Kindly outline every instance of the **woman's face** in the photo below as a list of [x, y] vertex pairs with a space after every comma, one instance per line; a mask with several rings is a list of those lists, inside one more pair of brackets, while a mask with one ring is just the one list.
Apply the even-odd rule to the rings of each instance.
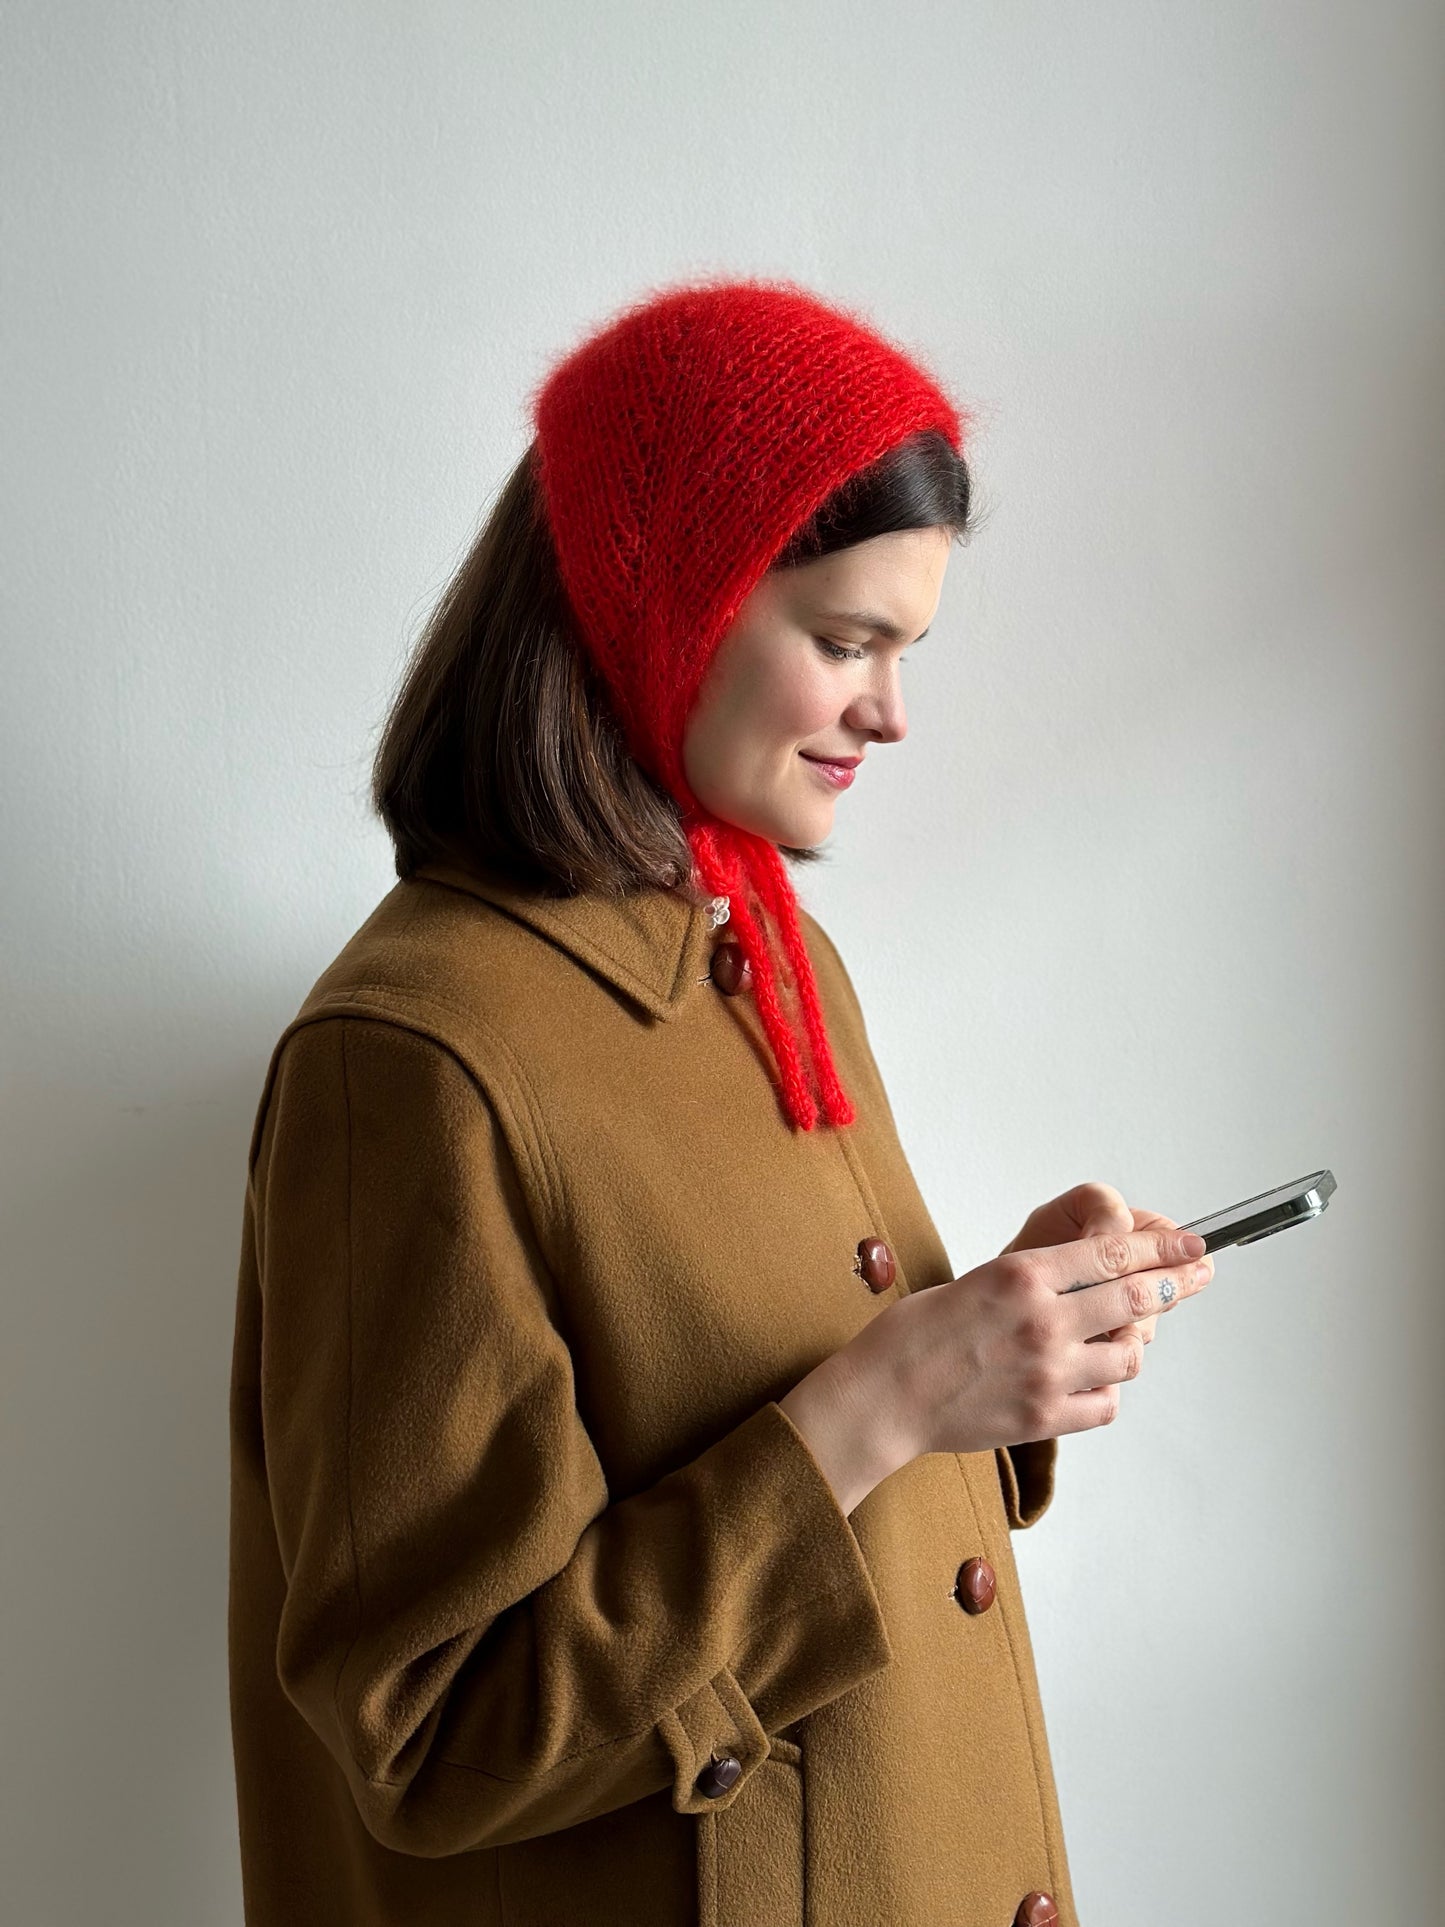
[[924, 529], [891, 533], [763, 578], [718, 646], [687, 724], [683, 745], [684, 772], [697, 798], [718, 817], [782, 845], [811, 848], [829, 835], [843, 788], [818, 765], [833, 757], [856, 764], [874, 743], [901, 741], [907, 731], [899, 663], [933, 620], [952, 543], [950, 530]]

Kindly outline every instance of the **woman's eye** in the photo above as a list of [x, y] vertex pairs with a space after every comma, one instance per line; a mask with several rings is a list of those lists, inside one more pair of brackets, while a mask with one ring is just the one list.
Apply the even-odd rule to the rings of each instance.
[[830, 660], [839, 661], [854, 659], [861, 659], [865, 652], [838, 645], [821, 638], [814, 638], [818, 645], [828, 656]]

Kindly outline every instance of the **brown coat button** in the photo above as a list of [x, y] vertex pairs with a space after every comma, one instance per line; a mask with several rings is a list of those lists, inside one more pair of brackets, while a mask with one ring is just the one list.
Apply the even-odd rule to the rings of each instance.
[[1052, 1927], [1059, 1919], [1058, 1909], [1053, 1899], [1045, 1892], [1035, 1891], [1023, 1897], [1015, 1916], [1014, 1927]]
[[[995, 1571], [988, 1561], [980, 1557], [973, 1557], [964, 1562], [957, 1572], [954, 1595], [960, 1606], [971, 1614], [979, 1614], [989, 1609], [995, 1601], [997, 1587]], [[1041, 1922], [1051, 1920], [1055, 1917], [1051, 1914], [1038, 1916]]]
[[861, 1275], [871, 1291], [877, 1294], [889, 1290], [896, 1276], [895, 1260], [889, 1245], [881, 1239], [863, 1239], [859, 1244], [857, 1253]]
[[698, 1776], [696, 1783], [697, 1791], [707, 1798], [712, 1799], [718, 1798], [730, 1788], [741, 1775], [742, 1769], [739, 1761], [730, 1754], [711, 1760]]
[[717, 944], [711, 955], [710, 972], [713, 981], [724, 994], [731, 996], [751, 988], [751, 966], [741, 945], [731, 940]]

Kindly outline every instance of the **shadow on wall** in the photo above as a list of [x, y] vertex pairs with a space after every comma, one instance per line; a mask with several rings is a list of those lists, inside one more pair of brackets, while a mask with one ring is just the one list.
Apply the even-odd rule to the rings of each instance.
[[[7, 1160], [15, 1187], [3, 1234], [11, 1278], [6, 1357], [26, 1361], [6, 1392], [10, 1460], [25, 1472], [11, 1487], [7, 1539], [30, 1550], [8, 1568], [6, 1746], [25, 1766], [23, 1886], [7, 1883], [6, 1918], [32, 1922], [91, 1919], [97, 1892], [107, 1892], [109, 1927], [154, 1927], [158, 1921], [234, 1927], [241, 1917], [225, 1657], [228, 1511], [228, 1389], [247, 1146], [276, 1024], [273, 1006], [243, 1025], [232, 1005], [217, 1022], [257, 1042], [210, 1090], [179, 1082], [143, 1104], [110, 1098], [81, 1044], [68, 1075], [8, 1091], [25, 1136]], [[217, 1868], [236, 1866], [234, 1887], [217, 1892]]]

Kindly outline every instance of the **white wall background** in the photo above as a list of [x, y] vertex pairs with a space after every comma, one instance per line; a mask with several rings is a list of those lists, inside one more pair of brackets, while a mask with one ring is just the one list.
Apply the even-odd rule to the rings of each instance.
[[430, 4], [8, 5], [0, 101], [4, 188], [3, 1061], [4, 1917], [26, 1927], [239, 1927], [224, 1661], [227, 1376], [246, 1140], [267, 1052], [307, 987], [391, 881], [388, 844], [364, 808], [367, 756], [406, 647], [524, 441], [523, 389], [580, 330], [643, 288], [695, 271], [782, 272], [867, 308], [979, 411], [974, 453], [988, 522], [951, 565], [939, 624], [911, 662], [910, 734], [840, 806], [833, 861], [801, 886], [851, 963], [915, 1168], [959, 1271], [993, 1255], [1035, 1203], [1089, 1177], [1182, 1220], [1329, 1163], [1341, 1189], [1321, 1224], [1222, 1259], [1211, 1294], [1166, 1319], [1116, 1427], [1065, 1444], [1056, 1510], [1019, 1542], [1080, 1905], [1089, 1927], [1429, 1920], [1441, 1877], [1440, 1197], [1445, 673], [1442, 11], [1411, 0], [836, 5]]

